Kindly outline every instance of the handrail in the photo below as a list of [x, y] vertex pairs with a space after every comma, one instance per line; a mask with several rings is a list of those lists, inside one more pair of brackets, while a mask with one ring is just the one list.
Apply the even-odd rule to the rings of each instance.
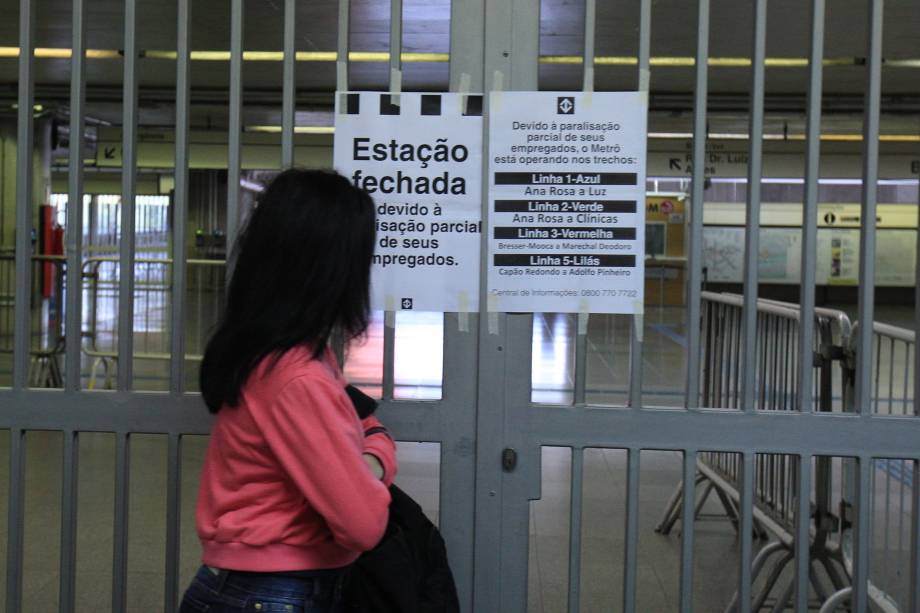
[[[914, 330], [898, 327], [893, 325], [880, 322], [873, 322], [873, 331], [881, 335], [885, 336], [908, 343], [916, 343], [916, 334]], [[858, 320], [854, 325], [854, 334], [859, 324]]]
[[[797, 304], [761, 298], [757, 302], [757, 308], [758, 312], [779, 316], [800, 322], [801, 310]], [[814, 310], [815, 315], [827, 318], [836, 322], [839, 327], [842, 338], [842, 345], [846, 345], [853, 332], [853, 327], [848, 316], [844, 311], [817, 306]], [[703, 291], [701, 295], [703, 300], [725, 304], [738, 307], [744, 307], [743, 296], [738, 294]]]

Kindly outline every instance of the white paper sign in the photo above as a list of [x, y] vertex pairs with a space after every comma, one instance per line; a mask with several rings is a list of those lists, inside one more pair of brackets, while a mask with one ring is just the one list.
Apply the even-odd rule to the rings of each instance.
[[478, 310], [481, 226], [482, 122], [482, 97], [462, 94], [439, 94], [362, 92], [337, 94], [334, 149], [334, 165], [339, 172], [370, 193], [377, 208], [377, 236], [372, 275], [372, 309], [457, 312]]
[[500, 102], [490, 109], [490, 221], [488, 287], [491, 297], [489, 309], [504, 312], [566, 312], [639, 313], [643, 312], [647, 95], [643, 93], [500, 92]]

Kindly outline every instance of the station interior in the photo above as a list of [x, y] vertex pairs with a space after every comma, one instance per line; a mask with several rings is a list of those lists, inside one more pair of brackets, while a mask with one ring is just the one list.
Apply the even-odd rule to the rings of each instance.
[[[87, 0], [84, 148], [75, 154], [70, 147], [72, 4], [61, 0], [35, 0], [33, 219], [32, 249], [33, 257], [30, 331], [15, 329], [15, 291], [20, 2], [0, 1], [0, 387], [13, 386], [14, 337], [30, 334], [29, 388], [64, 388], [65, 315], [64, 235], [67, 221], [70, 158], [79, 154], [83, 168], [81, 394], [108, 394], [119, 387], [119, 272], [122, 190], [124, 4], [117, 0]], [[697, 2], [653, 0], [651, 17], [644, 316], [592, 314], [586, 323], [585, 402], [614, 411], [629, 404], [631, 334], [642, 334], [642, 405], [681, 409], [686, 405], [689, 224], [693, 214], [703, 218], [703, 292], [742, 295], [750, 141], [751, 50], [755, 1], [711, 0], [704, 202], [691, 202]], [[191, 7], [191, 39], [184, 391], [196, 393], [202, 351], [220, 315], [225, 283], [228, 190], [239, 190], [243, 216], [281, 164], [284, 1], [246, 0], [243, 4], [241, 181], [228, 186], [231, 26], [228, 1], [198, 0]], [[914, 415], [914, 342], [915, 316], [920, 147], [920, 2], [890, 1], [884, 6], [878, 186], [874, 321], [902, 331], [877, 341], [873, 363], [874, 414]], [[175, 3], [138, 0], [134, 305], [131, 391], [150, 394], [170, 391], [171, 285], [175, 183], [177, 7]], [[867, 0], [828, 2], [825, 24], [815, 295], [816, 306], [853, 324], [857, 321], [867, 61]], [[774, 0], [768, 4], [758, 296], [764, 302], [798, 305], [801, 293], [811, 1]], [[581, 611], [620, 611], [623, 595], [627, 453], [616, 448], [584, 450], [579, 587]], [[51, 612], [60, 606], [63, 434], [39, 429], [26, 433], [22, 610]], [[294, 164], [325, 169], [333, 165], [338, 1], [297, 2]], [[84, 432], [79, 437], [75, 611], [111, 612], [116, 436], [108, 432]], [[164, 611], [167, 437], [158, 433], [131, 436], [127, 611]], [[539, 498], [530, 502], [527, 612], [546, 613], [569, 610], [572, 449], [543, 446]], [[642, 450], [636, 611], [678, 611], [680, 572], [681, 524], [662, 528], [682, 478], [681, 456], [675, 451]], [[913, 469], [909, 461], [876, 459], [872, 473], [870, 581], [884, 596], [870, 606], [873, 611], [909, 611]], [[726, 611], [738, 585], [739, 535], [720, 493], [701, 483], [693, 556], [694, 611]], [[402, 1], [402, 90], [428, 92], [450, 90], [451, 0]], [[402, 311], [395, 313], [394, 400], [437, 401], [443, 397], [445, 317], [443, 313]], [[565, 411], [575, 403], [578, 313], [534, 313], [532, 331], [531, 400]], [[539, 90], [582, 90], [585, 0], [541, 0], [539, 4]], [[636, 90], [639, 2], [599, 2], [596, 7], [594, 85], [597, 91]], [[351, 91], [389, 91], [390, 0], [351, 0], [348, 78]], [[398, 482], [437, 522], [441, 490], [453, 486], [440, 478], [441, 446], [436, 442], [401, 441]], [[180, 583], [183, 587], [200, 563], [200, 546], [194, 530], [195, 497], [207, 436], [182, 436]], [[375, 310], [367, 337], [345, 348], [345, 377], [375, 397], [382, 395], [386, 317]], [[0, 498], [0, 600], [6, 599], [8, 497]], [[10, 488], [10, 430], [0, 430], [0, 492]], [[792, 579], [792, 567], [781, 568], [762, 610], [780, 611], [777, 596]], [[845, 388], [835, 370], [827, 411], [845, 410]], [[778, 321], [776, 343], [794, 343], [792, 323]], [[770, 530], [754, 540], [755, 554], [774, 539]], [[793, 377], [790, 365], [773, 366], [775, 377]], [[769, 578], [761, 574], [754, 583], [755, 595]], [[741, 359], [734, 344], [723, 361]], [[836, 472], [835, 493], [848, 487]]]

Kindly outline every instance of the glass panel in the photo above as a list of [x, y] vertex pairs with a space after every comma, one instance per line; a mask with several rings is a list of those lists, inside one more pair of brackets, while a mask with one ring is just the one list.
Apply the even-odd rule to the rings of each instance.
[[574, 386], [576, 315], [561, 313], [536, 313], [533, 318], [532, 347], [532, 387], [531, 396], [532, 402], [563, 405], [572, 403]]
[[[679, 515], [671, 517], [670, 501], [676, 501], [678, 512], [680, 508], [680, 500], [677, 495], [682, 473], [682, 456], [679, 452], [643, 451], [640, 455], [638, 568], [637, 573], [637, 611], [676, 611], [679, 597], [680, 541], [681, 535]], [[626, 454], [620, 454], [613, 465], [621, 476], [625, 492]], [[724, 605], [720, 606], [718, 601], [702, 603], [694, 600], [695, 610], [716, 611], [724, 609]], [[694, 552], [697, 557], [703, 549], [698, 542]], [[697, 541], [702, 536], [697, 530]], [[718, 555], [724, 555], [724, 551], [719, 551]]]
[[[572, 449], [560, 447], [542, 447], [541, 498], [530, 503], [529, 553], [528, 574], [528, 611], [536, 613], [542, 611], [567, 611], [569, 552], [569, 540]], [[582, 610], [592, 610], [586, 606]]]
[[914, 462], [896, 459], [875, 459], [873, 472], [872, 543], [870, 557], [870, 581], [884, 595], [884, 599], [895, 605], [898, 610], [908, 610], [910, 605], [909, 588], [911, 541], [912, 498], [915, 487], [920, 487], [914, 480]]
[[[131, 436], [130, 449], [127, 592], [128, 610], [147, 611], [157, 611], [161, 609], [164, 597], [166, 526], [167, 472], [168, 437], [164, 435], [135, 434]], [[188, 579], [183, 577], [180, 584]]]
[[396, 318], [395, 370], [395, 384], [394, 397], [402, 399], [437, 400], [441, 399], [441, 391], [443, 364], [443, 346], [444, 320], [443, 313], [399, 311]]
[[397, 441], [398, 470], [396, 484], [417, 502], [422, 508], [426, 516], [435, 524], [439, 524], [440, 484], [440, 461], [441, 445], [437, 443], [424, 443]]
[[83, 432], [79, 438], [79, 461], [77, 531], [77, 560], [76, 593], [77, 610], [107, 612], [111, 611], [111, 589], [113, 551], [115, 444], [115, 434]]
[[60, 577], [62, 455], [63, 439], [61, 432], [31, 431], [25, 435], [25, 477], [24, 532], [22, 569], [23, 575], [22, 610], [51, 611], [58, 609]]
[[[9, 451], [10, 443], [10, 430], [0, 430], [0, 517], [8, 517], [9, 510], [10, 466], [10, 455]], [[8, 537], [8, 522], [0, 522], [0, 592], [5, 602], [6, 588], [7, 557]]]
[[184, 590], [186, 586], [185, 582], [194, 576], [201, 564], [201, 544], [198, 538], [195, 526], [195, 512], [201, 473], [209, 437], [197, 435], [186, 435], [181, 438], [180, 539], [180, 556], [178, 571], [180, 589]]

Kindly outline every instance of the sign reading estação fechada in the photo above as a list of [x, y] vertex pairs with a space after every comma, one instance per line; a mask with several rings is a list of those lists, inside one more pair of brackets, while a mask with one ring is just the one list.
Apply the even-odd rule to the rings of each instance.
[[373, 263], [372, 304], [374, 309], [440, 311], [478, 311], [481, 228], [482, 120], [482, 96], [463, 94], [439, 94], [362, 92], [337, 94], [334, 149], [335, 168], [375, 198], [377, 239]]

